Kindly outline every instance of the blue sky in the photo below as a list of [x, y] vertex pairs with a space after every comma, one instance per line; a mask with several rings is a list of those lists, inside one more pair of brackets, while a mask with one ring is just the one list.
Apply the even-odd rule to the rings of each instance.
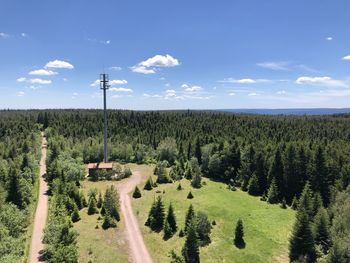
[[350, 0], [288, 0], [184, 1], [152, 1], [106, 1], [66, 0], [54, 1], [32, 0], [25, 1], [11, 0], [1, 0], [0, 5], [0, 108], [101, 108], [102, 101], [99, 85], [93, 85], [101, 72], [109, 73], [112, 86], [108, 94], [108, 107], [140, 110], [155, 109], [279, 108], [350, 107], [350, 50], [349, 17]]

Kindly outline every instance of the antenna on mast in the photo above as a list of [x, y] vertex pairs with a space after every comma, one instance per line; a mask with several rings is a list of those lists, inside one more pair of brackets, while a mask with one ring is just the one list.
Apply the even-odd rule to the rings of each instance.
[[110, 85], [109, 84], [109, 78], [108, 74], [103, 74], [100, 74], [100, 89], [104, 90], [103, 91], [104, 112], [104, 163], [107, 163], [108, 161], [107, 141], [107, 125], [108, 127], [107, 118], [107, 111], [106, 106], [107, 108], [106, 101], [106, 90], [109, 89]]

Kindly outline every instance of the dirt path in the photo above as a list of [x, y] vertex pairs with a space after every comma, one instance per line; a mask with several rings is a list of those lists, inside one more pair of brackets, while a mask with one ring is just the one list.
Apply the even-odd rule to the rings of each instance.
[[120, 201], [121, 211], [125, 221], [125, 227], [126, 237], [128, 241], [130, 249], [133, 262], [138, 263], [152, 263], [153, 261], [145, 245], [138, 223], [133, 211], [130, 198], [128, 194], [129, 193], [134, 190], [134, 188], [137, 184], [141, 182], [142, 178], [140, 172], [136, 171], [133, 171], [133, 175], [128, 179], [124, 182], [117, 186], [120, 194]]
[[40, 181], [38, 201], [37, 208], [35, 214], [33, 231], [31, 245], [29, 255], [29, 262], [32, 263], [40, 262], [40, 256], [42, 252], [43, 248], [42, 240], [43, 236], [43, 232], [46, 222], [48, 210], [48, 194], [47, 196], [48, 185], [44, 179], [46, 174], [46, 150], [47, 144], [46, 139], [44, 136], [42, 139], [42, 145], [40, 165]]

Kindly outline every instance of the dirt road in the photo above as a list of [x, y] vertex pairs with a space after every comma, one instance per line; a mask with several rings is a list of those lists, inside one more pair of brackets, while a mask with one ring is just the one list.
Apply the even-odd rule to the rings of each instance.
[[140, 183], [142, 178], [140, 173], [138, 171], [134, 171], [132, 176], [124, 182], [117, 186], [120, 194], [120, 203], [122, 215], [125, 221], [125, 229], [126, 237], [128, 241], [133, 262], [138, 263], [152, 263], [153, 261], [146, 247], [136, 218], [133, 211], [130, 198], [128, 194], [135, 189], [133, 188], [139, 183]]
[[46, 139], [43, 135], [42, 140], [42, 144], [40, 166], [40, 183], [39, 190], [38, 203], [37, 208], [35, 214], [33, 230], [31, 245], [29, 255], [29, 262], [32, 263], [40, 262], [40, 256], [42, 252], [43, 248], [42, 240], [43, 236], [43, 231], [46, 223], [48, 210], [48, 195], [46, 194], [48, 189], [48, 185], [44, 179], [46, 174], [46, 148], [47, 144]]

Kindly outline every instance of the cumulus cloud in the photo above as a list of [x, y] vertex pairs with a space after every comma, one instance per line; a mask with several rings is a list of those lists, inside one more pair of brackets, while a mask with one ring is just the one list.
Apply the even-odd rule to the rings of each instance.
[[342, 58], [344, 60], [348, 60], [349, 62], [350, 58], [350, 55], [348, 55]]
[[68, 62], [60, 60], [52, 60], [54, 61], [49, 61], [45, 66], [45, 68], [52, 68], [69, 69], [74, 69], [74, 66]]
[[272, 70], [282, 71], [284, 70], [288, 70], [288, 67], [287, 67], [289, 63], [287, 62], [263, 62], [255, 64], [260, 67]]
[[28, 82], [32, 84], [40, 84], [45, 85], [50, 84], [53, 82], [50, 80], [45, 80], [38, 78], [34, 78], [36, 79], [29, 79]]
[[315, 77], [301, 76], [303, 77], [299, 77], [296, 81], [297, 84], [302, 85], [317, 85], [321, 86], [338, 87], [348, 87], [348, 86], [344, 81], [340, 80], [332, 79], [332, 78], [327, 76], [319, 77]]
[[149, 98], [162, 98], [162, 96], [158, 94], [150, 94], [144, 93], [143, 96]]
[[181, 87], [184, 88], [188, 88], [190, 86], [187, 84], [182, 84]]
[[191, 86], [193, 87], [188, 87], [184, 90], [187, 92], [192, 92], [190, 93], [197, 92], [198, 92], [202, 90], [202, 87], [198, 86]]
[[[124, 85], [128, 83], [127, 80], [110, 80], [109, 83], [111, 86], [116, 85]], [[101, 80], [97, 79], [92, 83], [90, 85], [91, 87], [95, 87], [100, 85], [100, 81]]]
[[59, 73], [50, 70], [44, 69], [38, 69], [40, 70], [36, 70], [29, 72], [29, 75], [47, 76], [55, 75]]
[[136, 65], [130, 68], [133, 72], [145, 74], [152, 74], [156, 73], [157, 68], [172, 67], [180, 65], [179, 61], [175, 58], [170, 55], [166, 54], [165, 56], [161, 55], [156, 55], [144, 61], [142, 61]]
[[19, 92], [17, 92], [17, 96], [19, 97], [23, 97], [25, 94], [25, 92], [21, 91]]
[[134, 66], [130, 68], [132, 71], [132, 72], [144, 74], [154, 74], [156, 73], [154, 69], [149, 69], [143, 66], [135, 65], [137, 66]]
[[164, 96], [169, 97], [176, 97], [176, 91], [171, 89], [170, 90], [166, 90], [165, 93], [166, 95]]
[[26, 80], [26, 78], [25, 77], [21, 77], [16, 80], [18, 82], [25, 82]]
[[0, 33], [0, 38], [4, 38], [4, 39], [9, 37], [9, 35], [5, 33], [1, 32]]
[[133, 92], [133, 90], [129, 88], [125, 88], [122, 87], [118, 88], [110, 88], [109, 90], [113, 92]]
[[122, 70], [122, 68], [118, 66], [113, 66], [108, 68], [110, 69], [108, 70], [113, 70], [118, 71]]
[[333, 37], [327, 37], [326, 40], [331, 41], [333, 40]]

